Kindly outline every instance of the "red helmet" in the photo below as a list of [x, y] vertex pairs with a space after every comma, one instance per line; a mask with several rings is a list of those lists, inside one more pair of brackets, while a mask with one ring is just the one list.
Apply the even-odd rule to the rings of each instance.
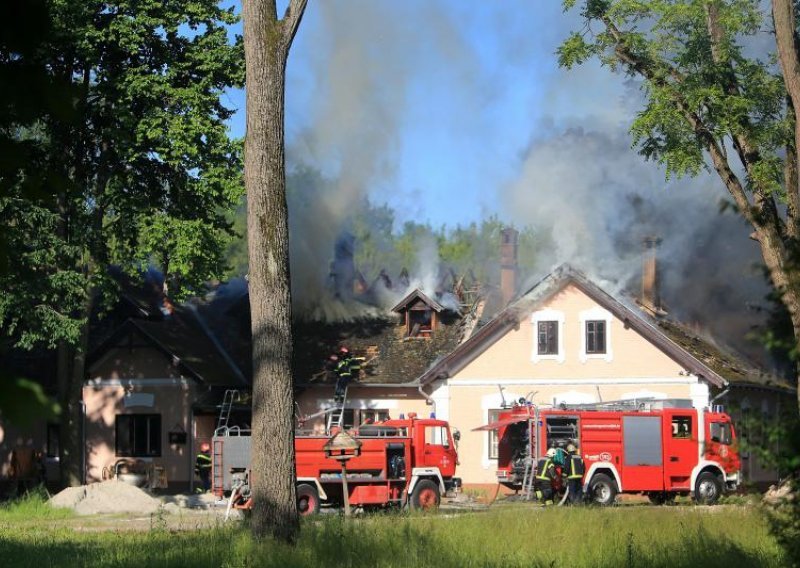
[[203, 452], [208, 452], [212, 449], [210, 443], [206, 442], [202, 442], [200, 445], [200, 451]]
[[344, 355], [349, 354], [349, 349], [346, 347], [341, 347], [339, 351], [340, 354]]
[[330, 354], [329, 360], [334, 361], [338, 361], [338, 356], [336, 354], [332, 354], [331, 356]]

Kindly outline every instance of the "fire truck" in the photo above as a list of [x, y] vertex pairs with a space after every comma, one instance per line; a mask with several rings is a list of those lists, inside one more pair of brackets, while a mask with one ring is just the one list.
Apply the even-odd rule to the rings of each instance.
[[698, 503], [711, 504], [716, 502], [724, 491], [738, 486], [740, 462], [736, 447], [735, 433], [730, 417], [717, 406], [713, 410], [693, 408], [690, 400], [646, 400], [541, 408], [522, 399], [500, 414], [497, 421], [475, 430], [498, 430], [498, 483], [529, 495], [533, 488], [537, 458], [543, 456], [549, 448], [565, 448], [570, 442], [578, 447], [587, 467], [583, 482], [584, 495], [600, 505], [613, 504], [619, 493], [644, 493], [657, 505], [673, 500], [676, 495], [692, 495]]
[[[297, 433], [295, 444], [298, 510], [302, 516], [318, 513], [321, 505], [337, 507], [344, 505], [345, 497], [351, 506], [364, 507], [408, 506], [412, 508], [429, 509], [438, 507], [442, 495], [460, 485], [460, 480], [454, 476], [458, 460], [455, 442], [448, 423], [442, 420], [418, 418], [414, 412], [406, 417], [358, 427], [349, 433], [360, 443], [359, 453], [346, 462], [346, 480], [349, 493], [344, 497], [341, 462], [327, 455], [325, 447], [331, 436]], [[246, 509], [251, 506], [248, 478], [251, 450], [251, 438], [248, 431], [231, 428], [217, 431], [212, 444], [212, 491], [220, 497], [229, 492], [233, 492], [232, 507]]]

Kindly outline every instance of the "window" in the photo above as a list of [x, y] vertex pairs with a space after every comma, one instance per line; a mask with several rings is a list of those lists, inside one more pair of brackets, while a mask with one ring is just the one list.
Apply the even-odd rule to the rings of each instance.
[[161, 416], [156, 414], [129, 414], [129, 415], [116, 415], [116, 447], [115, 452], [117, 456], [128, 457], [161, 457]]
[[413, 337], [419, 336], [424, 337], [429, 337], [433, 330], [433, 313], [431, 309], [411, 309], [409, 312], [409, 335]]
[[732, 431], [730, 423], [724, 423], [712, 422], [710, 426], [711, 441], [717, 442], [723, 445], [731, 445], [732, 441]]
[[48, 423], [47, 428], [46, 457], [59, 457], [60, 453], [60, 447], [59, 443], [60, 433], [60, 429], [58, 424]]
[[692, 435], [692, 416], [675, 416], [672, 420], [672, 437], [676, 439], [690, 439]]
[[[488, 458], [494, 460], [498, 459], [499, 431], [495, 429], [487, 432], [488, 436]], [[501, 410], [496, 409], [488, 411], [488, 423], [498, 421]]]
[[538, 324], [538, 355], [558, 355], [558, 321], [540, 321]]
[[599, 306], [595, 306], [580, 312], [579, 317], [582, 331], [581, 340], [581, 350], [579, 354], [579, 360], [584, 363], [591, 359], [602, 359], [610, 363], [613, 359], [611, 340], [611, 332], [613, 316], [609, 311]]
[[586, 354], [606, 354], [606, 322], [603, 320], [592, 320], [586, 322]]
[[389, 412], [386, 410], [378, 410], [370, 409], [368, 410], [360, 410], [360, 416], [359, 423], [362, 424], [366, 423], [368, 421], [372, 423], [382, 422], [389, 419]]
[[449, 447], [449, 441], [446, 428], [441, 426], [429, 426], [425, 428], [425, 443], [428, 444]]

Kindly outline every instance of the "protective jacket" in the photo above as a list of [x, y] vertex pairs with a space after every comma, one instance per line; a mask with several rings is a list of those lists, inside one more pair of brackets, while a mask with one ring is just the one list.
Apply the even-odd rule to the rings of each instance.
[[584, 461], [579, 454], [570, 454], [567, 463], [567, 479], [582, 479], [585, 472], [585, 465]]
[[210, 471], [212, 466], [212, 459], [208, 453], [200, 452], [196, 457], [195, 468], [195, 472], [199, 475], [206, 472]]

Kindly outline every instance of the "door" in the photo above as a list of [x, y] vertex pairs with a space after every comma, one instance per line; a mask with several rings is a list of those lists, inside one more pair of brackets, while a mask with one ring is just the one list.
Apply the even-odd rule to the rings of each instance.
[[664, 439], [664, 452], [665, 460], [664, 475], [665, 489], [670, 490], [690, 490], [691, 473], [698, 461], [697, 413], [690, 410], [668, 410], [663, 413], [665, 418]]
[[662, 420], [661, 416], [623, 416], [623, 466], [621, 474], [623, 491], [655, 491], [663, 489]]
[[443, 426], [425, 426], [425, 441], [423, 455], [423, 463], [415, 465], [418, 467], [438, 467], [443, 477], [451, 477], [454, 473], [455, 465], [455, 461], [452, 456], [450, 441], [447, 428]]

